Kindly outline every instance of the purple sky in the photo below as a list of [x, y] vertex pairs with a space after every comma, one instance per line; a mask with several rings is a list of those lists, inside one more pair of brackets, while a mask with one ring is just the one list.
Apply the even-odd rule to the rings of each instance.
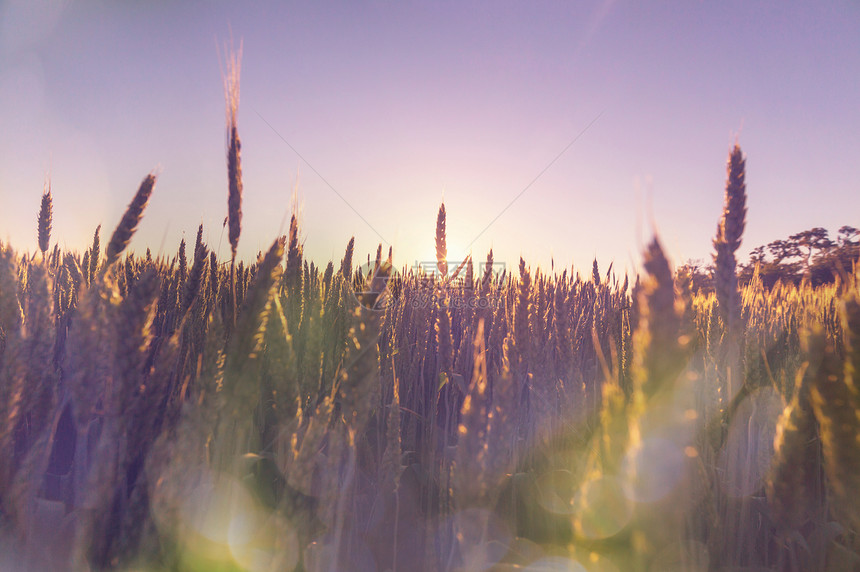
[[[145, 174], [156, 168], [161, 176], [132, 248], [173, 254], [182, 235], [190, 241], [203, 221], [210, 246], [230, 256], [221, 225], [227, 209], [224, 108], [221, 62], [230, 36], [244, 45], [239, 126], [242, 139], [245, 198], [240, 254], [250, 259], [277, 236], [297, 185], [306, 255], [320, 263], [340, 259], [349, 237], [355, 235], [361, 259], [382, 240], [394, 245], [397, 265], [433, 258], [435, 215], [443, 195], [447, 207], [449, 256], [459, 260], [468, 244], [477, 260], [492, 246], [498, 259], [514, 265], [521, 253], [531, 265], [574, 266], [588, 274], [594, 255], [604, 267], [633, 268], [655, 225], [674, 262], [708, 257], [722, 201], [727, 153], [737, 137], [748, 157], [748, 222], [741, 257], [756, 246], [814, 226], [860, 225], [860, 2], [794, 2], [434, 2], [253, 3], [253, 10], [222, 2], [4, 0], [0, 10], [0, 238], [23, 250], [36, 251], [36, 217], [46, 173], [51, 172], [54, 201], [54, 240], [69, 248], [85, 248], [99, 223], [106, 241]], [[491, 225], [486, 227], [591, 122], [592, 126]]]

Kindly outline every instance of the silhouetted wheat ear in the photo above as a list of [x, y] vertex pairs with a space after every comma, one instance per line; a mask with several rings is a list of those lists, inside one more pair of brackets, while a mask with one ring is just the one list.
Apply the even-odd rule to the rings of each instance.
[[127, 208], [119, 224], [113, 234], [107, 248], [104, 268], [110, 267], [118, 258], [128, 245], [141, 219], [145, 208], [148, 202], [157, 179], [154, 174], [149, 174], [143, 180], [134, 198]]
[[288, 237], [287, 260], [284, 278], [286, 285], [290, 290], [292, 295], [300, 295], [303, 281], [302, 267], [303, 261], [303, 257], [302, 246], [299, 239], [299, 231], [298, 224], [295, 214], [291, 218], [289, 234]]
[[437, 268], [441, 276], [445, 277], [448, 271], [447, 262], [446, 227], [446, 213], [444, 203], [442, 203], [438, 212], [436, 226], [435, 240], [436, 250]]
[[486, 261], [483, 275], [481, 281], [481, 288], [484, 292], [488, 288], [492, 279], [492, 270], [494, 261], [492, 247], [488, 253]]
[[740, 245], [743, 232], [745, 227], [746, 205], [745, 174], [745, 159], [739, 146], [735, 145], [730, 155], [727, 167], [727, 180], [722, 229], [722, 236], [734, 252]]
[[88, 283], [92, 282], [99, 267], [100, 251], [100, 233], [101, 225], [98, 225], [94, 232], [92, 246], [89, 252], [88, 263], [85, 255], [85, 259], [84, 268], [88, 271], [87, 278]]
[[745, 172], [745, 160], [739, 146], [735, 145], [729, 157], [727, 168], [727, 179], [723, 211], [714, 241], [715, 253], [715, 286], [721, 318], [731, 332], [739, 327], [740, 313], [740, 299], [737, 289], [736, 264], [735, 251], [739, 248], [745, 225], [746, 207]]
[[196, 247], [192, 269], [184, 285], [183, 302], [181, 307], [183, 311], [188, 311], [200, 292], [203, 279], [203, 275], [208, 257], [206, 246], [199, 240]]
[[240, 90], [240, 63], [242, 50], [241, 45], [238, 52], [231, 53], [228, 57], [226, 75], [224, 79], [227, 110], [227, 131], [228, 195], [228, 208], [229, 240], [231, 247], [232, 258], [235, 258], [238, 243], [241, 231], [242, 212], [241, 207], [242, 197], [241, 144], [237, 129], [237, 118]]
[[638, 295], [640, 316], [638, 326], [634, 335], [634, 355], [633, 380], [635, 388], [644, 392], [646, 398], [654, 395], [660, 388], [672, 385], [683, 367], [683, 350], [679, 340], [681, 333], [681, 318], [675, 298], [674, 281], [669, 263], [656, 236], [645, 251], [644, 266], [648, 274]]
[[354, 237], [351, 237], [347, 245], [344, 257], [342, 260], [340, 271], [346, 282], [349, 282], [352, 278], [352, 264], [354, 249], [354, 245], [355, 241]]
[[198, 228], [197, 235], [196, 233], [195, 247], [194, 251], [195, 255], [203, 244], [203, 224], [201, 223]]
[[50, 235], [52, 227], [52, 201], [50, 180], [48, 181], [41, 200], [41, 206], [38, 221], [38, 237], [39, 247], [44, 259], [45, 254], [49, 247], [50, 239]]
[[474, 285], [474, 271], [472, 258], [470, 253], [467, 258], [467, 262], [465, 275], [464, 280], [467, 289], [472, 289]]

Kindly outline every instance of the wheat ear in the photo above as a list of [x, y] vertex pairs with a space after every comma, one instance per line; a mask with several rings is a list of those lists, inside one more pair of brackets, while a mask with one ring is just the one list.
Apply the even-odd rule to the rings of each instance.
[[128, 206], [119, 224], [113, 234], [106, 250], [106, 260], [103, 268], [108, 268], [116, 261], [128, 245], [142, 217], [144, 209], [147, 205], [156, 181], [155, 175], [151, 173], [144, 178], [133, 200]]
[[435, 239], [437, 266], [438, 271], [442, 278], [446, 276], [448, 271], [447, 262], [446, 227], [446, 212], [444, 203], [442, 203], [438, 212], [436, 226]]
[[38, 221], [38, 240], [40, 250], [44, 259], [46, 251], [48, 250], [50, 241], [50, 235], [52, 227], [52, 201], [50, 179], [46, 183], [46, 187], [41, 200], [41, 204]]

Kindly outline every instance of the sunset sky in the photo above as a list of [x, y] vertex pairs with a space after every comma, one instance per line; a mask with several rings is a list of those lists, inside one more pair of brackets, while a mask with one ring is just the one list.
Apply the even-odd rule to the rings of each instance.
[[31, 253], [37, 249], [36, 218], [46, 175], [50, 173], [54, 200], [54, 241], [72, 249], [86, 248], [98, 223], [105, 243], [145, 174], [156, 169], [159, 182], [131, 248], [173, 255], [182, 236], [191, 241], [203, 221], [209, 246], [230, 257], [222, 222], [228, 211], [222, 66], [230, 40], [243, 47], [239, 117], [245, 192], [240, 255], [250, 260], [283, 232], [296, 188], [306, 255], [319, 263], [340, 259], [348, 239], [355, 235], [360, 260], [380, 242], [393, 245], [397, 266], [433, 258], [435, 215], [443, 197], [448, 211], [449, 258], [459, 260], [467, 250], [481, 260], [492, 246], [498, 259], [512, 266], [522, 254], [532, 266], [574, 267], [587, 274], [596, 255], [602, 267], [634, 268], [655, 227], [674, 262], [708, 258], [723, 198], [726, 156], [737, 139], [747, 156], [748, 224], [740, 254], [745, 259], [753, 247], [813, 227], [860, 226], [860, 1], [818, 3], [785, 1], [411, 2], [253, 2], [81, 1], [5, 0], [0, 5], [0, 239]]

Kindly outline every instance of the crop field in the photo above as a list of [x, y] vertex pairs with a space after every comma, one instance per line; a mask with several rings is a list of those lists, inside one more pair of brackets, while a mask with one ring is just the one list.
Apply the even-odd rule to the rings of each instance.
[[221, 261], [205, 242], [202, 224], [194, 244], [180, 243], [174, 255], [159, 257], [126, 249], [158, 181], [146, 176], [111, 235], [98, 228], [85, 252], [64, 252], [52, 239], [52, 196], [46, 189], [36, 227], [39, 252], [0, 245], [0, 570], [389, 571], [860, 571], [860, 276], [855, 268], [841, 268], [833, 281], [815, 286], [810, 280], [764, 283], [757, 270], [739, 283], [737, 253], [746, 221], [745, 157], [737, 145], [728, 155], [724, 210], [715, 214], [713, 289], [694, 288], [690, 271], [672, 264], [655, 236], [642, 254], [642, 274], [621, 277], [595, 263], [584, 274], [519, 265], [500, 272], [491, 252], [477, 260], [448, 261], [445, 205], [436, 214], [436, 268], [396, 269], [382, 246], [366, 258], [349, 240], [342, 259], [319, 265], [304, 258], [299, 218], [250, 265], [235, 256], [242, 229], [241, 147], [236, 121], [238, 82], [228, 84], [228, 236], [233, 256]]

